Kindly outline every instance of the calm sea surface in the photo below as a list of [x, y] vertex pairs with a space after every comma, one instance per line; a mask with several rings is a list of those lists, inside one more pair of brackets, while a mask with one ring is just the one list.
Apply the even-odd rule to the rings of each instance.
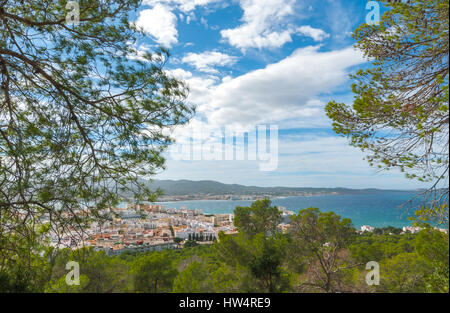
[[[359, 228], [362, 225], [370, 225], [376, 227], [381, 227], [390, 226], [399, 227], [411, 225], [407, 217], [413, 215], [420, 202], [418, 201], [412, 204], [404, 204], [414, 196], [414, 193], [396, 192], [387, 192], [389, 193], [371, 194], [347, 195], [330, 195], [303, 197], [296, 197], [276, 198], [271, 200], [274, 205], [286, 207], [289, 210], [296, 212], [304, 208], [313, 207], [319, 208], [323, 212], [333, 211], [343, 217], [350, 218], [353, 222], [354, 226]], [[168, 208], [173, 208], [202, 209], [203, 213], [214, 214], [219, 214], [232, 213], [236, 206], [249, 206], [253, 201], [239, 200], [199, 200], [193, 201], [157, 202]]]

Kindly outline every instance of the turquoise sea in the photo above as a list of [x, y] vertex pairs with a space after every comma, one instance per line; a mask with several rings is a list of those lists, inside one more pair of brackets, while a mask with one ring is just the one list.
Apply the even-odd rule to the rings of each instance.
[[[400, 227], [412, 225], [408, 217], [414, 214], [415, 209], [417, 209], [421, 202], [417, 200], [412, 203], [407, 204], [408, 200], [414, 197], [415, 193], [403, 192], [385, 192], [387, 193], [347, 195], [329, 195], [276, 198], [271, 200], [274, 205], [286, 207], [287, 209], [297, 213], [299, 210], [310, 207], [316, 207], [325, 212], [332, 211], [341, 216], [349, 218], [353, 221], [354, 226], [358, 228], [362, 225], [369, 225], [375, 227], [382, 227], [389, 226]], [[212, 214], [218, 214], [233, 213], [235, 206], [246, 206], [250, 205], [252, 201], [240, 200], [202, 200], [194, 201], [158, 202], [168, 208], [173, 208], [202, 209], [203, 213]]]

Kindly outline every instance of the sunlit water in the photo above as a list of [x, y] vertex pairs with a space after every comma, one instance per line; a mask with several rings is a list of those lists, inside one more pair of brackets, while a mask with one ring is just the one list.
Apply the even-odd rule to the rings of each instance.
[[[272, 199], [272, 204], [284, 207], [289, 210], [297, 213], [302, 209], [310, 207], [314, 207], [318, 208], [323, 212], [333, 211], [343, 217], [350, 218], [357, 229], [363, 225], [369, 225], [375, 227], [381, 227], [392, 226], [396, 227], [411, 226], [411, 222], [408, 217], [413, 216], [415, 211], [423, 204], [420, 200], [416, 200], [409, 202], [416, 194], [407, 192], [385, 192], [387, 193], [347, 195], [329, 195], [292, 197], [276, 198]], [[226, 214], [233, 213], [235, 206], [248, 206], [254, 201], [248, 200], [193, 200], [191, 201], [155, 202], [162, 205], [166, 208], [173, 208], [200, 209], [206, 214]], [[124, 207], [127, 203], [121, 203], [120, 206]]]
[[[333, 211], [343, 217], [350, 218], [355, 226], [359, 228], [362, 225], [370, 225], [374, 227], [381, 227], [390, 226], [399, 227], [411, 225], [408, 217], [414, 214], [414, 210], [418, 208], [420, 201], [414, 201], [413, 204], [405, 204], [415, 195], [411, 193], [402, 192], [398, 193], [388, 192], [390, 193], [376, 194], [340, 195], [328, 195], [276, 198], [271, 200], [274, 205], [286, 207], [289, 210], [296, 212], [304, 208], [313, 207], [319, 208], [323, 212]], [[249, 206], [253, 201], [239, 200], [196, 200], [194, 201], [158, 202], [168, 208], [173, 208], [202, 209], [203, 213], [212, 214], [219, 214], [232, 213], [236, 206]]]

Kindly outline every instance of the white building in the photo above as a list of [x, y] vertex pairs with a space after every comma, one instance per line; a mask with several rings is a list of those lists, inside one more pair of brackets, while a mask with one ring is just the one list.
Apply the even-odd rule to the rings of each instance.
[[361, 225], [361, 231], [364, 232], [373, 232], [375, 228], [371, 226], [367, 225], [363, 225], [362, 227]]
[[420, 227], [414, 227], [410, 226], [406, 226], [402, 228], [403, 232], [409, 232], [415, 234], [413, 233], [417, 233], [421, 231], [423, 229]]

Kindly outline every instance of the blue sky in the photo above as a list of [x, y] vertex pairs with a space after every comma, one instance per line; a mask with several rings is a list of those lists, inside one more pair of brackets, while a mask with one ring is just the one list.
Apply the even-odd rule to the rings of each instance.
[[406, 189], [427, 187], [417, 182], [408, 180], [398, 171], [380, 172], [368, 165], [362, 152], [349, 146], [346, 138], [339, 137], [332, 132], [330, 120], [325, 116], [324, 107], [331, 99], [351, 104], [352, 98], [348, 74], [367, 64], [361, 53], [352, 47], [354, 42], [351, 36], [354, 29], [364, 22], [367, 14], [366, 1], [355, 0], [183, 0], [144, 0], [140, 10], [130, 19], [147, 34], [136, 46], [137, 50], [150, 51], [160, 45], [168, 47], [172, 55], [166, 67], [169, 74], [186, 81], [190, 88], [189, 102], [197, 106], [197, 115], [189, 125], [172, 130], [172, 134], [180, 143], [188, 141], [189, 130], [199, 125], [208, 128], [228, 127], [238, 132], [252, 130], [257, 125], [278, 125], [278, 167], [272, 171], [261, 171], [256, 161], [238, 161], [174, 160], [168, 153], [167, 168], [154, 178], [161, 179], [215, 180], [227, 183], [266, 186], [289, 186], [374, 188], [397, 188]]

